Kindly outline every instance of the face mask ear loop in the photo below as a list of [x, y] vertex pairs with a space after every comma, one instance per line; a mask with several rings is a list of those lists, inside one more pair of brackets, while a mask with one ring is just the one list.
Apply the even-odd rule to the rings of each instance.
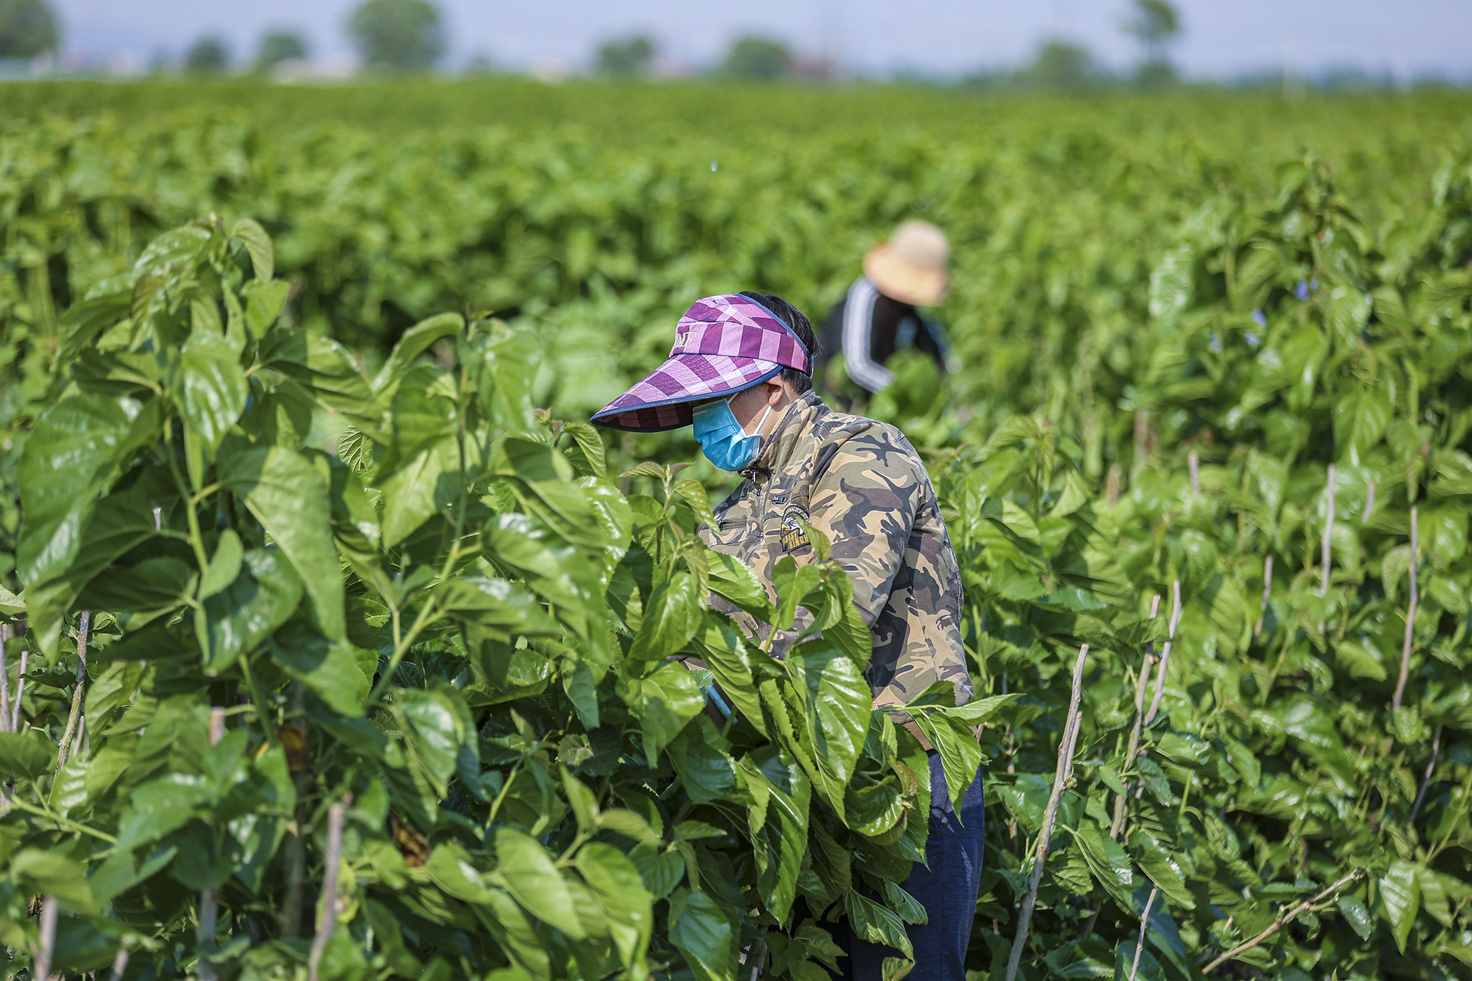
[[770, 415], [772, 408], [769, 403], [759, 422], [756, 431], [753, 435], [760, 437], [762, 434], [762, 429], [768, 416]]

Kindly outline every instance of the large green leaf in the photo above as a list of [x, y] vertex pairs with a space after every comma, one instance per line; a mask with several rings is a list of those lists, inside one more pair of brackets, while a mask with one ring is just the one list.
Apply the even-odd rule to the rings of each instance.
[[1421, 904], [1421, 890], [1418, 865], [1400, 859], [1391, 862], [1389, 869], [1379, 880], [1379, 890], [1384, 909], [1384, 914], [1389, 923], [1398, 948], [1403, 954]]
[[137, 448], [154, 440], [161, 419], [155, 401], [143, 403], [129, 397], [107, 398], [90, 395], [73, 395], [56, 404], [40, 418], [26, 442], [16, 472], [24, 518], [17, 549], [16, 575], [27, 585], [48, 580], [64, 572], [76, 556], [81, 542], [83, 524], [95, 506], [100, 492]]
[[332, 540], [327, 480], [302, 454], [282, 447], [247, 449], [223, 459], [217, 471], [221, 488], [239, 496], [301, 577], [321, 631], [332, 639], [343, 639], [345, 626], [343, 588], [336, 548]]
[[173, 384], [173, 394], [185, 422], [203, 442], [205, 462], [212, 462], [217, 448], [246, 407], [248, 388], [237, 350], [222, 334], [205, 331], [195, 331], [180, 350], [177, 365], [177, 379]]
[[660, 752], [689, 721], [699, 714], [706, 700], [692, 674], [681, 665], [671, 661], [660, 661], [647, 675], [620, 675], [617, 684], [617, 693], [639, 723], [646, 760], [653, 766]]
[[547, 923], [575, 940], [585, 936], [585, 930], [577, 914], [571, 892], [545, 848], [534, 838], [515, 828], [501, 826], [493, 833], [497, 863], [494, 874], [529, 914]]
[[196, 616], [196, 635], [200, 640], [206, 670], [215, 673], [230, 667], [243, 655], [252, 651], [295, 612], [304, 590], [302, 580], [278, 549], [250, 549], [243, 553], [239, 574], [230, 586], [207, 599]]
[[725, 981], [729, 978], [728, 965], [732, 952], [733, 938], [730, 923], [711, 897], [704, 893], [681, 889], [670, 900], [669, 942], [683, 954], [697, 981]]

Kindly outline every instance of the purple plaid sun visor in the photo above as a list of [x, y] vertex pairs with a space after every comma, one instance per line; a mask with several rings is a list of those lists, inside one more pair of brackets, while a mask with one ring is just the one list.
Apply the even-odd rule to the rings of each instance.
[[669, 358], [646, 377], [592, 416], [592, 421], [608, 428], [636, 431], [664, 431], [692, 424], [692, 403], [718, 396], [728, 396], [767, 380], [786, 367], [810, 374], [812, 357], [790, 328], [762, 304], [740, 294], [725, 294], [698, 299], [680, 319]]

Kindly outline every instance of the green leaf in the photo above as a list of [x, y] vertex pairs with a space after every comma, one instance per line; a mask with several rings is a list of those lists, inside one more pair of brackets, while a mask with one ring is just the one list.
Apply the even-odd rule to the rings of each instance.
[[497, 862], [493, 875], [501, 881], [516, 900], [529, 914], [545, 922], [575, 940], [583, 939], [585, 931], [576, 911], [572, 895], [545, 848], [533, 838], [516, 828], [504, 826], [495, 829], [494, 840]]
[[231, 239], [240, 239], [250, 255], [255, 276], [259, 280], [266, 281], [272, 279], [274, 272], [274, 250], [270, 237], [259, 223], [251, 218], [242, 218], [235, 223], [230, 232]]
[[382, 392], [399, 379], [434, 342], [442, 338], [459, 335], [464, 331], [464, 320], [459, 314], [443, 313], [420, 322], [405, 331], [373, 381], [372, 388], [374, 392]]
[[207, 463], [212, 462], [219, 445], [245, 409], [248, 395], [246, 377], [240, 366], [238, 353], [222, 334], [197, 331], [182, 346], [177, 363], [177, 376], [172, 392], [185, 422], [201, 439]]
[[29, 728], [22, 732], [0, 732], [0, 773], [34, 781], [41, 776], [50, 774], [57, 758], [58, 748], [44, 730]]
[[416, 767], [430, 783], [438, 797], [443, 798], [448, 794], [449, 781], [455, 774], [461, 747], [468, 737], [473, 738], [473, 732], [468, 732], [454, 703], [446, 691], [409, 688], [395, 692], [394, 714], [401, 719], [405, 745], [412, 766]]
[[903, 922], [894, 912], [851, 889], [843, 895], [843, 905], [855, 936], [868, 942], [894, 948], [907, 957], [913, 957], [913, 948]]
[[700, 595], [697, 582], [693, 576], [683, 570], [676, 573], [666, 582], [656, 584], [644, 607], [644, 617], [629, 651], [629, 660], [635, 664], [649, 663], [683, 651], [700, 626], [705, 612], [705, 597]]
[[240, 497], [300, 575], [322, 632], [335, 641], [343, 639], [345, 628], [344, 594], [336, 547], [332, 539], [327, 480], [304, 456], [283, 447], [247, 449], [222, 460], [217, 475], [222, 488]]
[[1392, 862], [1387, 872], [1379, 881], [1380, 896], [1398, 948], [1401, 953], [1405, 953], [1406, 943], [1420, 907], [1421, 894], [1418, 865], [1398, 859]]
[[639, 721], [646, 758], [650, 766], [654, 766], [660, 752], [704, 707], [705, 698], [692, 674], [681, 665], [670, 661], [659, 661], [649, 673], [641, 677], [625, 675], [619, 677], [615, 691]]
[[203, 600], [219, 593], [235, 581], [239, 574], [244, 553], [240, 538], [234, 530], [227, 528], [221, 533], [215, 552], [204, 575], [200, 580], [197, 597]]
[[1127, 854], [1119, 843], [1105, 835], [1090, 821], [1086, 820], [1078, 827], [1075, 838], [1095, 879], [1127, 915], [1134, 916], [1139, 914], [1132, 897], [1135, 886], [1133, 867]]
[[[364, 711], [363, 704], [370, 690], [372, 679], [360, 666], [359, 656], [349, 643], [331, 641], [305, 626], [300, 619], [278, 632], [271, 646], [272, 659], [291, 676], [303, 682], [333, 710], [348, 718], [361, 716]], [[376, 666], [378, 656], [372, 652], [365, 652]]]
[[75, 912], [83, 914], [95, 914], [99, 912], [95, 898], [84, 876], [84, 865], [55, 851], [44, 851], [27, 847], [11, 856], [7, 863], [7, 874], [19, 882], [26, 895], [45, 895], [53, 897], [62, 905]]
[[729, 981], [729, 965], [732, 956], [733, 938], [730, 922], [713, 900], [704, 893], [681, 889], [670, 899], [669, 941], [684, 957], [698, 981]]
[[645, 888], [638, 869], [630, 859], [611, 845], [600, 842], [591, 842], [580, 848], [575, 858], [575, 866], [595, 896], [609, 922], [610, 932], [619, 951], [623, 964], [627, 966], [642, 962], [653, 930], [652, 898]]
[[252, 549], [244, 552], [239, 574], [229, 587], [205, 600], [201, 612], [196, 612], [196, 635], [200, 640], [206, 670], [212, 674], [220, 672], [254, 649], [293, 615], [303, 594], [303, 584], [296, 572], [277, 549]]
[[1347, 922], [1357, 935], [1363, 940], [1368, 940], [1373, 930], [1373, 925], [1369, 911], [1359, 899], [1346, 893], [1341, 893], [1336, 899], [1336, 904]]
[[873, 697], [872, 691], [859, 669], [847, 654], [821, 640], [801, 645], [789, 654], [784, 666], [803, 702], [805, 731], [819, 769], [839, 787], [848, 782], [865, 741]]
[[53, 406], [36, 423], [25, 445], [15, 472], [20, 491], [22, 522], [17, 551], [16, 574], [27, 586], [62, 574], [76, 556], [85, 519], [90, 515], [102, 489], [137, 448], [154, 440], [160, 421], [157, 401], [143, 403], [131, 398], [106, 398], [90, 395], [72, 395]]

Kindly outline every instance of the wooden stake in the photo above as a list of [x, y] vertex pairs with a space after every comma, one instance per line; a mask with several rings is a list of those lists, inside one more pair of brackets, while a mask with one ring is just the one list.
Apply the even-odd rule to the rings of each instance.
[[335, 929], [337, 917], [337, 890], [344, 819], [344, 809], [342, 803], [334, 803], [329, 807], [327, 851], [324, 860], [324, 880], [322, 892], [322, 911], [309, 955], [309, 981], [318, 981], [318, 969], [321, 957]]
[[1199, 471], [1199, 457], [1196, 451], [1191, 451], [1188, 455], [1188, 469], [1191, 492], [1194, 494], [1200, 494]]
[[1321, 554], [1322, 577], [1320, 591], [1320, 596], [1326, 596], [1330, 584], [1331, 564], [1331, 537], [1335, 516], [1335, 467], [1332, 463], [1328, 465], [1326, 492], [1327, 499], [1326, 510], [1326, 521], [1322, 535]]
[[17, 732], [22, 709], [22, 702], [28, 665], [28, 649], [23, 647], [18, 667], [18, 675], [15, 700], [13, 704], [9, 731]]
[[1392, 701], [1392, 711], [1399, 710], [1408, 676], [1409, 662], [1412, 645], [1414, 621], [1417, 606], [1418, 520], [1417, 508], [1412, 505], [1410, 530], [1411, 544], [1411, 552], [1409, 570], [1409, 582], [1410, 594], [1403, 645], [1401, 668]]
[[[1135, 692], [1135, 710], [1133, 727], [1129, 739], [1126, 757], [1126, 766], [1133, 762], [1137, 752], [1142, 726], [1144, 710], [1144, 694], [1154, 660], [1154, 644], [1152, 640], [1147, 645], [1140, 672], [1137, 678]], [[1113, 818], [1110, 833], [1111, 838], [1117, 839], [1123, 828], [1127, 812], [1127, 796], [1122, 793], [1116, 796]], [[1150, 617], [1152, 621], [1158, 616], [1160, 596], [1156, 594], [1151, 597]]]
[[77, 640], [77, 664], [73, 696], [65, 729], [59, 745], [57, 762], [55, 768], [57, 774], [67, 760], [72, 739], [76, 733], [82, 710], [86, 677], [86, 653], [90, 623], [90, 611], [81, 611]]
[[1362, 517], [1362, 523], [1367, 521], [1373, 509], [1376, 498], [1376, 484], [1373, 480], [1368, 483], [1368, 489], [1367, 498]]
[[1082, 677], [1089, 646], [1085, 644], [1080, 647], [1073, 674], [1069, 711], [1060, 745], [1054, 784], [1045, 810], [1029, 884], [1029, 890], [1020, 909], [1017, 932], [1012, 945], [1005, 977], [1006, 981], [1015, 981], [1030, 925], [1057, 815], [1059, 800], [1071, 775], [1073, 754], [1079, 729]]
[[38, 981], [48, 981], [51, 977], [51, 967], [54, 960], [54, 947], [59, 905], [54, 897], [46, 896], [43, 900], [39, 924], [39, 947], [33, 966], [32, 977]]
[[1149, 914], [1158, 893], [1158, 888], [1152, 887], [1141, 920], [1137, 944], [1129, 977], [1129, 981], [1136, 981], [1140, 961], [1146, 937]]
[[1273, 923], [1255, 937], [1222, 954], [1202, 969], [1202, 974], [1210, 973], [1223, 963], [1260, 944], [1296, 918], [1336, 892], [1344, 886], [1361, 877], [1362, 871], [1356, 870], [1328, 887], [1312, 898], [1291, 909], [1280, 913]]
[[1172, 583], [1173, 599], [1173, 607], [1168, 630], [1168, 639], [1163, 649], [1158, 667], [1155, 687], [1150, 708], [1145, 718], [1144, 725], [1149, 726], [1157, 714], [1161, 703], [1169, 660], [1181, 612], [1180, 581], [1176, 580]]
[[114, 959], [110, 981], [121, 981], [126, 970], [129, 959], [129, 952], [126, 940], [121, 943], [117, 954]]
[[9, 622], [0, 622], [0, 731], [10, 731], [10, 696], [8, 678], [8, 665], [5, 648], [9, 637]]
[[[205, 888], [201, 893], [199, 918], [197, 927], [198, 975], [199, 981], [217, 981], [218, 977], [210, 958], [215, 946], [218, 916], [218, 899], [214, 888]], [[218, 744], [223, 737], [225, 724], [225, 711], [224, 707], [214, 706], [210, 710], [208, 737], [211, 746]]]
[[1260, 616], [1254, 628], [1254, 640], [1260, 639], [1262, 629], [1269, 601], [1273, 567], [1273, 557], [1269, 554], [1264, 560], [1264, 584], [1261, 601]]

